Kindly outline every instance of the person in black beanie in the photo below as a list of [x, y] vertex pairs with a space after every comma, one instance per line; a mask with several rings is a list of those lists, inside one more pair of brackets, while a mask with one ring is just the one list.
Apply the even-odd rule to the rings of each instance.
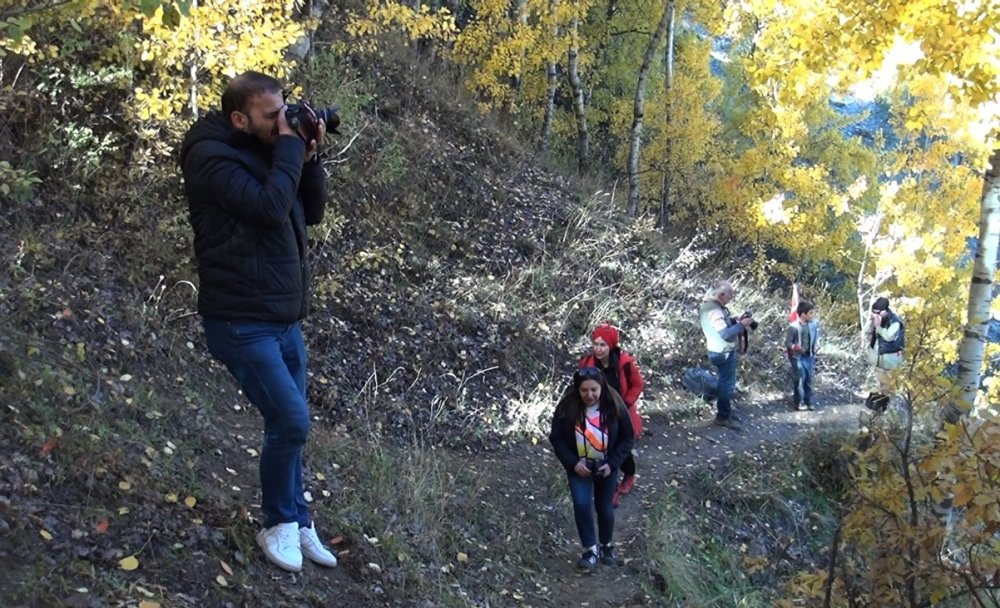
[[904, 325], [898, 315], [890, 310], [890, 303], [887, 297], [879, 297], [873, 302], [868, 320], [863, 331], [868, 361], [873, 366], [878, 384], [878, 391], [870, 393], [866, 401], [868, 407], [875, 410], [884, 411], [888, 405], [891, 392], [891, 378], [889, 372], [902, 364], [905, 341]]

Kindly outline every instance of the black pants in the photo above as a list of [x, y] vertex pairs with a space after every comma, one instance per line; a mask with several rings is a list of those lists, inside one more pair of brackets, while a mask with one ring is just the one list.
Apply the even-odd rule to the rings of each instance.
[[621, 466], [621, 470], [624, 477], [631, 476], [635, 474], [636, 470], [635, 460], [633, 455], [630, 453], [623, 462]]

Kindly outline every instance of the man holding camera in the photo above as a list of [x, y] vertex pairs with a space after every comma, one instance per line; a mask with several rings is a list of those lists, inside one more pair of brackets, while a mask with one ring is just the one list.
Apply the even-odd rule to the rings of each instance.
[[709, 360], [716, 367], [718, 374], [718, 392], [716, 402], [717, 412], [714, 424], [738, 431], [742, 429], [731, 409], [731, 399], [736, 383], [737, 361], [737, 351], [741, 340], [746, 340], [747, 327], [757, 326], [750, 312], [745, 313], [738, 319], [733, 319], [727, 307], [734, 295], [734, 288], [728, 280], [717, 280], [712, 286], [700, 310], [700, 324], [705, 337]]
[[322, 221], [326, 202], [325, 173], [316, 156], [327, 126], [305, 105], [309, 117], [290, 127], [280, 82], [266, 75], [249, 71], [231, 80], [221, 98], [222, 111], [211, 111], [192, 125], [183, 142], [180, 159], [189, 206], [200, 285], [198, 301], [210, 353], [227, 367], [264, 419], [264, 438], [260, 459], [261, 503], [265, 526], [256, 537], [268, 560], [287, 571], [301, 571], [303, 556], [329, 568], [337, 564], [336, 557], [321, 544], [308, 512], [303, 489], [302, 452], [311, 426], [306, 396], [306, 351], [299, 323], [308, 312], [310, 276], [306, 227]]
[[877, 411], [885, 411], [889, 403], [891, 391], [890, 371], [902, 365], [905, 342], [905, 333], [903, 323], [899, 316], [890, 309], [890, 303], [887, 297], [877, 297], [871, 307], [871, 313], [862, 332], [866, 341], [868, 360], [873, 365], [879, 391], [870, 393], [866, 401], [866, 406]]

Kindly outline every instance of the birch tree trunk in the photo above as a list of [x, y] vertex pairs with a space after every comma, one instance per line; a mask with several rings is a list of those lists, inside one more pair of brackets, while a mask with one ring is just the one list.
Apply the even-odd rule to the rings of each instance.
[[[559, 81], [558, 66], [555, 60], [550, 60], [547, 65], [547, 92], [540, 148], [541, 154], [544, 159], [548, 159], [552, 125], [554, 120], [555, 106], [555, 97], [558, 90]], [[558, 0], [550, 0], [548, 8], [550, 14], [554, 15], [559, 3]], [[559, 35], [559, 29], [558, 25], [554, 25], [552, 31], [553, 40], [557, 40]]]
[[998, 250], [1000, 243], [1000, 147], [993, 152], [984, 177], [979, 224], [979, 236], [969, 293], [967, 322], [959, 348], [958, 373], [955, 384], [957, 392], [955, 401], [946, 408], [945, 419], [953, 423], [973, 408], [979, 388], [985, 347], [990, 318], [990, 310], [993, 296]]
[[541, 154], [544, 159], [548, 159], [552, 125], [553, 124], [555, 109], [555, 98], [558, 88], [558, 68], [556, 62], [550, 62], [547, 69], [548, 85], [545, 110], [541, 141]]
[[[197, 50], [195, 51], [189, 67], [190, 88], [189, 91], [189, 102], [191, 114], [194, 120], [199, 120], [199, 107], [197, 101], [197, 93], [198, 71], [199, 59]], [[197, 43], [200, 32], [199, 28], [195, 34], [195, 48], [198, 48]], [[198, 5], [198, 0], [192, 0], [191, 8], [197, 9]]]
[[573, 96], [573, 105], [577, 126], [578, 173], [583, 176], [589, 172], [589, 134], [587, 125], [584, 90], [579, 74], [579, 39], [578, 35], [579, 17], [575, 15], [571, 21], [570, 42], [567, 64], [568, 70], [568, 78]]
[[628, 162], [629, 190], [628, 199], [628, 213], [633, 216], [637, 215], [640, 192], [640, 171], [639, 158], [641, 145], [641, 135], [644, 113], [644, 99], [648, 77], [653, 60], [670, 20], [673, 0], [668, 0], [658, 26], [650, 40], [644, 55], [638, 76], [638, 80], [634, 100], [633, 119], [630, 131], [630, 148]]
[[673, 121], [674, 52], [676, 33], [675, 20], [676, 0], [669, 0], [668, 5], [669, 19], [666, 52], [664, 64], [665, 74], [665, 128], [666, 134], [662, 162], [660, 205], [658, 223], [662, 230], [666, 228], [667, 213], [671, 206], [672, 178], [670, 174], [672, 153], [672, 141], [670, 135], [670, 127]]

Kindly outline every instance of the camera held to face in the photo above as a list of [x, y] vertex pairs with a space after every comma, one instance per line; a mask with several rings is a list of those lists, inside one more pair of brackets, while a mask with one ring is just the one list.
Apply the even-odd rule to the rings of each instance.
[[[739, 317], [738, 322], [748, 318], [752, 319], [753, 315], [753, 309], [748, 309]], [[751, 322], [749, 325], [749, 329], [754, 330], [758, 328], [759, 323], [755, 320], [751, 320]]]
[[336, 107], [316, 109], [305, 102], [286, 105], [285, 117], [289, 126], [298, 131], [305, 137], [307, 141], [317, 139], [318, 135], [319, 120], [325, 121], [327, 132], [338, 134], [337, 128], [340, 122]]

